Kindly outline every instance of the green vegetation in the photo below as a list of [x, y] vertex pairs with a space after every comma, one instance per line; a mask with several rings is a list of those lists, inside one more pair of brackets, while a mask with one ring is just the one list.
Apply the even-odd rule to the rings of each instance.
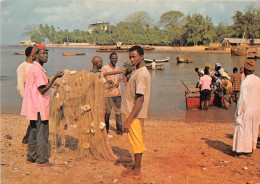
[[61, 44], [65, 42], [92, 43], [103, 45], [117, 44], [115, 42], [122, 42], [125, 44], [138, 44], [161, 45], [179, 46], [194, 45], [207, 45], [213, 42], [219, 42], [226, 37], [242, 38], [253, 39], [260, 38], [260, 8], [254, 8], [250, 7], [244, 12], [237, 11], [233, 17], [233, 25], [227, 25], [219, 24], [218, 26], [214, 26], [211, 18], [207, 16], [205, 17], [197, 13], [192, 15], [188, 15], [185, 17], [183, 13], [178, 11], [169, 11], [161, 15], [159, 23], [156, 25], [152, 25], [152, 20], [147, 12], [141, 11], [136, 12], [130, 15], [122, 22], [120, 22], [114, 26], [108, 23], [95, 27], [91, 33], [87, 31], [77, 30], [72, 31], [55, 29], [54, 26], [42, 25], [41, 24], [37, 27], [32, 27], [27, 29], [25, 34], [30, 35], [32, 41], [38, 42], [42, 42], [47, 38], [52, 43]]

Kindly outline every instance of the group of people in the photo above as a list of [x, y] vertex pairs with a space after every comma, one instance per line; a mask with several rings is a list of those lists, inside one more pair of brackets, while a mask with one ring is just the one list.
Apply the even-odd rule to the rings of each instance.
[[[143, 140], [142, 119], [147, 117], [150, 96], [151, 80], [150, 74], [144, 64], [144, 51], [142, 47], [138, 46], [133, 46], [129, 51], [129, 58], [135, 70], [129, 76], [129, 72], [126, 70], [123, 74], [123, 78], [126, 86], [124, 98], [121, 100], [121, 88], [119, 82], [119, 74], [106, 76], [109, 85], [105, 92], [106, 98], [106, 110], [104, 116], [106, 124], [106, 131], [109, 132], [109, 120], [113, 103], [117, 109], [116, 112], [116, 125], [118, 134], [127, 133], [128, 137], [134, 156], [134, 165], [132, 169], [123, 171], [122, 176], [127, 177], [138, 178], [142, 178], [141, 169], [142, 154], [146, 151]], [[21, 114], [26, 116], [26, 119], [30, 121], [30, 125], [27, 129], [27, 132], [21, 143], [28, 144], [27, 163], [36, 163], [40, 166], [45, 167], [51, 167], [54, 165], [49, 162], [48, 153], [49, 120], [50, 100], [49, 90], [52, 86], [55, 80], [63, 76], [64, 72], [62, 71], [57, 72], [54, 76], [49, 79], [47, 78], [47, 74], [43, 66], [48, 61], [48, 50], [43, 44], [37, 44], [32, 47], [28, 47], [25, 51], [26, 55], [26, 61], [21, 64], [17, 70], [17, 88], [18, 92], [23, 98]], [[110, 53], [110, 63], [102, 68], [103, 62], [102, 57], [96, 56], [92, 58], [93, 67], [90, 72], [94, 73], [103, 72], [103, 73], [115, 71], [119, 71], [120, 69], [116, 64], [119, 56], [115, 53]], [[125, 120], [123, 124], [121, 111], [125, 116]]]
[[229, 105], [233, 101], [237, 103], [235, 114], [235, 119], [232, 150], [233, 150], [236, 156], [243, 157], [248, 157], [252, 155], [254, 149], [256, 149], [260, 120], [260, 78], [254, 74], [256, 61], [252, 60], [247, 60], [244, 65], [245, 66], [240, 68], [240, 74], [237, 68], [233, 68], [233, 73], [230, 78], [227, 73], [221, 66], [218, 62], [216, 65], [214, 70], [211, 69], [211, 65], [208, 63], [205, 64], [205, 68], [200, 70], [197, 67], [195, 70], [199, 75], [199, 81], [197, 85], [201, 90], [201, 104], [200, 109], [208, 110], [208, 102], [211, 96], [212, 90], [215, 94], [216, 103], [220, 102], [218, 105], [228, 109]]
[[211, 98], [211, 94], [214, 93], [214, 102], [213, 100], [214, 105], [227, 109], [229, 109], [230, 106], [234, 101], [236, 104], [239, 98], [240, 86], [242, 81], [245, 77], [244, 71], [244, 67], [240, 67], [240, 73], [238, 73], [238, 70], [235, 66], [233, 69], [233, 73], [230, 77], [226, 71], [222, 68], [220, 63], [216, 63], [214, 69], [211, 68], [211, 64], [210, 63], [206, 63], [204, 68], [203, 69], [195, 68], [195, 70], [198, 74], [198, 81], [196, 87], [200, 89], [201, 93], [200, 98], [200, 107], [198, 107], [202, 110], [208, 110], [208, 105]]

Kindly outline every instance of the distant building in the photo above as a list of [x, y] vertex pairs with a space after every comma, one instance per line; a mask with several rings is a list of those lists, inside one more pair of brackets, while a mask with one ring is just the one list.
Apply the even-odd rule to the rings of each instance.
[[95, 28], [101, 28], [101, 30], [106, 31], [108, 30], [109, 23], [107, 22], [108, 23], [102, 22], [97, 22], [94, 24], [90, 24], [88, 30], [89, 33], [91, 34]]
[[36, 42], [32, 42], [31, 40], [23, 40], [25, 41], [20, 41], [19, 46], [32, 46], [36, 44]]
[[232, 45], [232, 46], [243, 45], [260, 45], [260, 39], [251, 39], [235, 38], [224, 38], [224, 41], [223, 39], [222, 44], [226, 44], [227, 46]]

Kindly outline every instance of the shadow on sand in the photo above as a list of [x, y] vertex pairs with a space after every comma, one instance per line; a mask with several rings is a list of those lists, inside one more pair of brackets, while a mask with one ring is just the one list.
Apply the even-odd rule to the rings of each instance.
[[118, 158], [118, 160], [113, 164], [117, 166], [120, 165], [124, 166], [127, 169], [132, 168], [134, 164], [133, 162], [133, 158], [131, 152], [130, 154], [129, 150], [123, 149], [119, 147], [115, 146], [112, 146], [112, 149], [114, 153]]
[[232, 151], [232, 146], [229, 145], [224, 143], [221, 141], [215, 140], [211, 140], [206, 138], [202, 138], [200, 139], [205, 140], [206, 145], [207, 144], [211, 147], [220, 151], [225, 154], [230, 156], [234, 156], [234, 153]]

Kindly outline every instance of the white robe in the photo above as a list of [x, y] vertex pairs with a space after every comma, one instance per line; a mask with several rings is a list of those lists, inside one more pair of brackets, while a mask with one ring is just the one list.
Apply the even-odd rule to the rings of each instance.
[[19, 95], [20, 93], [21, 97], [23, 97], [25, 86], [27, 75], [29, 70], [32, 65], [32, 63], [29, 63], [25, 61], [19, 65], [17, 69], [17, 89]]
[[242, 81], [240, 89], [240, 95], [235, 114], [235, 120], [233, 140], [233, 151], [239, 153], [243, 152], [248, 153], [252, 152], [252, 149], [256, 149], [257, 142], [258, 136], [258, 132], [260, 121], [260, 78], [252, 74], [248, 76]]

